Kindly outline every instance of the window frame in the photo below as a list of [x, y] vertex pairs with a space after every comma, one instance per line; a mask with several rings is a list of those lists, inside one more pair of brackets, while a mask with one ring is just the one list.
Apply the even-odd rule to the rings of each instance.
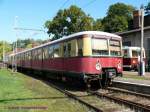
[[[108, 43], [109, 45], [108, 40], [108, 38], [99, 38], [93, 37], [91, 42], [92, 42], [91, 46], [92, 44], [91, 50], [92, 48], [92, 56], [109, 56], [109, 48]], [[106, 51], [107, 53], [108, 54], [100, 55], [102, 54], [94, 55], [93, 53], [93, 49], [94, 43], [93, 45], [94, 41], [93, 39], [104, 40], [106, 40], [107, 48], [106, 50], [98, 50], [101, 51]]]

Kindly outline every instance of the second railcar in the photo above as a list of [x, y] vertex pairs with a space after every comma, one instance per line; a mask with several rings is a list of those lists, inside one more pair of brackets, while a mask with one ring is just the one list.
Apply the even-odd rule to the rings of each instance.
[[[123, 47], [123, 66], [124, 70], [138, 70], [138, 67], [140, 59], [140, 54], [141, 48], [139, 47], [131, 47], [125, 46], [127, 47]], [[143, 57], [145, 61], [145, 51], [143, 48]]]

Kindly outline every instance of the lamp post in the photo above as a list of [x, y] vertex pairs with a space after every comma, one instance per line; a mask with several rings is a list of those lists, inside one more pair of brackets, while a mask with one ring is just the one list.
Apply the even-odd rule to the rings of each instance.
[[140, 67], [139, 65], [140, 70], [139, 71], [139, 75], [142, 76], [145, 74], [145, 63], [143, 59], [143, 44], [144, 32], [144, 28], [143, 30], [144, 24], [144, 7], [142, 4], [140, 9], [141, 17], [141, 48], [140, 52], [141, 50], [140, 55]]

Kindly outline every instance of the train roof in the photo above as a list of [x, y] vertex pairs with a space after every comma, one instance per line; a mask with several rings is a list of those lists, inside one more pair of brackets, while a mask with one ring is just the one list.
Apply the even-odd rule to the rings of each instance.
[[17, 54], [23, 53], [28, 51], [32, 51], [31, 50], [39, 48], [52, 44], [65, 40], [69, 39], [74, 38], [81, 35], [99, 35], [111, 37], [120, 38], [121, 40], [121, 37], [115, 34], [105, 32], [99, 31], [85, 31], [76, 33], [66, 36], [65, 36], [61, 38], [47, 43], [37, 46], [33, 48], [29, 49], [16, 53]]

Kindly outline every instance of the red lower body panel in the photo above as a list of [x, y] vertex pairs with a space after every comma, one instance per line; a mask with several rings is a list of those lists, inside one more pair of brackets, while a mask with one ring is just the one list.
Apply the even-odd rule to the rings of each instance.
[[78, 57], [74, 57], [72, 58], [56, 58], [37, 61], [33, 60], [32, 63], [32, 69], [47, 70], [51, 70], [49, 71], [54, 70], [59, 71], [74, 72], [78, 73], [93, 74], [100, 74], [101, 72], [101, 70], [97, 70], [96, 68], [96, 64], [99, 62], [101, 66], [101, 68], [115, 68], [119, 74], [120, 73], [122, 72], [122, 58], [118, 57], [99, 57], [101, 58], [93, 57], [81, 57], [83, 58]]

